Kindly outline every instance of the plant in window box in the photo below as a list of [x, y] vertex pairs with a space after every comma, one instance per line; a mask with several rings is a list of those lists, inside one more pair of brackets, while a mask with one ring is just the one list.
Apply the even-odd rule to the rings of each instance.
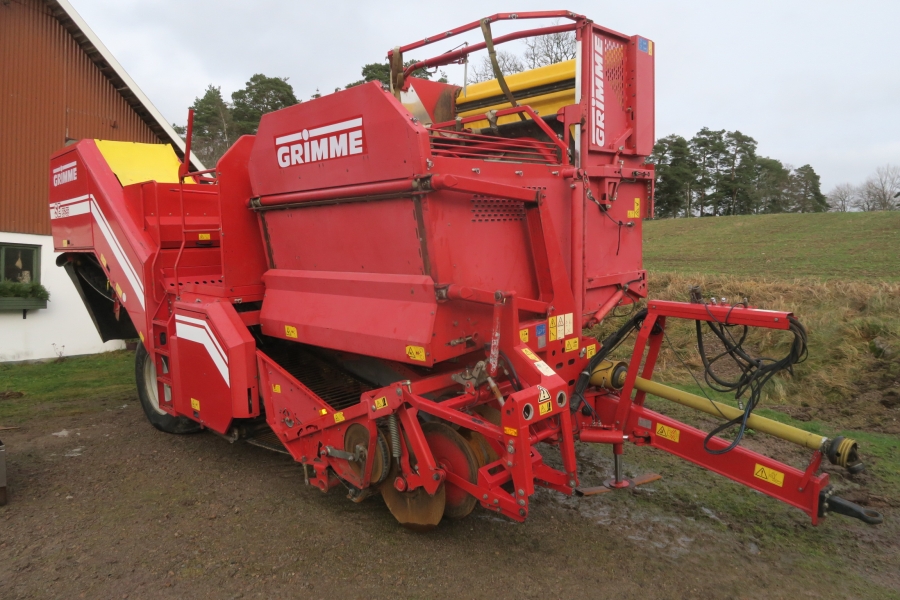
[[20, 310], [39, 309], [46, 308], [49, 297], [49, 292], [41, 284], [33, 282], [24, 282], [5, 280], [0, 282], [0, 310]]

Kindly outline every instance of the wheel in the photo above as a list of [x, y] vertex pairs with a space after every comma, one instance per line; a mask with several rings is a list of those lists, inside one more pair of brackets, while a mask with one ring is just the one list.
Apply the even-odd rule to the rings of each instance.
[[[377, 485], [384, 481], [390, 469], [390, 452], [386, 438], [379, 430], [378, 438], [375, 448], [375, 454], [370, 475], [370, 485]], [[344, 439], [344, 450], [353, 453], [359, 444], [368, 450], [369, 444], [369, 430], [363, 424], [353, 423], [346, 431]], [[362, 470], [365, 463], [351, 462], [349, 464], [356, 475], [362, 479]]]
[[[433, 422], [424, 424], [422, 428], [429, 447], [437, 464], [442, 468], [474, 484], [477, 483], [477, 478], [479, 462], [468, 441], [454, 429], [442, 423]], [[455, 519], [461, 519], [471, 513], [477, 503], [477, 499], [465, 491], [449, 482], [445, 482], [446, 496], [444, 516]]]
[[156, 366], [142, 343], [138, 343], [135, 359], [135, 373], [138, 395], [144, 412], [151, 424], [157, 429], [166, 433], [179, 434], [195, 433], [201, 430], [201, 425], [185, 417], [176, 417], [169, 414], [160, 408], [156, 370]]

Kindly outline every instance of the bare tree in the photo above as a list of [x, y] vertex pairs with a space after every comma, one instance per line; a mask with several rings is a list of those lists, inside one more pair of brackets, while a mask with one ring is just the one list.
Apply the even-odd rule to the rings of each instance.
[[[519, 57], [512, 53], [500, 50], [496, 54], [499, 67], [504, 75], [521, 72], [526, 69]], [[488, 56], [482, 56], [481, 62], [472, 66], [471, 72], [469, 75], [469, 82], [476, 83], [490, 80], [495, 78], [492, 65]]]
[[863, 194], [866, 198], [867, 210], [893, 210], [899, 208], [896, 197], [900, 190], [900, 166], [894, 165], [884, 165], [877, 168], [874, 174], [867, 179], [863, 187]]
[[847, 212], [856, 206], [855, 203], [860, 193], [859, 188], [849, 183], [843, 183], [835, 186], [827, 195], [829, 210], [835, 212]]
[[524, 57], [528, 70], [574, 59], [576, 55], [577, 43], [573, 32], [560, 32], [526, 39], [526, 49]]

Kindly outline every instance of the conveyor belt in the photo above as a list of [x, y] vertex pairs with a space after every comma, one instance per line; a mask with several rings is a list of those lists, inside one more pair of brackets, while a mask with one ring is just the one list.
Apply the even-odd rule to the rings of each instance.
[[337, 411], [345, 409], [359, 402], [361, 393], [374, 388], [313, 353], [304, 345], [293, 343], [284, 343], [264, 350], [268, 356]]

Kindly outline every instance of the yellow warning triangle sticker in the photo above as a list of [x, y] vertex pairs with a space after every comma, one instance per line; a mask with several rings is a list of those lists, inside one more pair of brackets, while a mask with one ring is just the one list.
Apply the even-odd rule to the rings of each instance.
[[764, 467], [760, 467], [758, 471], [755, 474], [756, 477], [766, 480], [768, 480]]
[[550, 394], [548, 390], [541, 386], [538, 386], [539, 392], [540, 393], [539, 398], [539, 402], [544, 402], [542, 401], [550, 400]]
[[656, 433], [657, 435], [665, 437], [667, 433], [666, 430], [665, 426], [661, 424], [659, 424], [657, 428]]

